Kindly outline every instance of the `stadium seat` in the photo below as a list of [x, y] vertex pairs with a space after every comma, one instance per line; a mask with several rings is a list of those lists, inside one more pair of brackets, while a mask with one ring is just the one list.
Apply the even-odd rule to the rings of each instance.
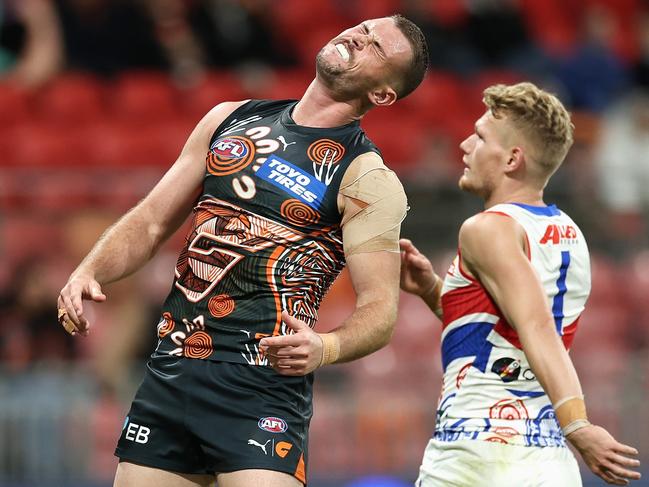
[[5, 131], [0, 138], [0, 154], [3, 159], [3, 165], [42, 167], [58, 167], [84, 163], [78, 150], [80, 140], [73, 131], [69, 130], [65, 127], [58, 127], [38, 122], [29, 122]]
[[279, 99], [299, 99], [309, 85], [314, 75], [312, 71], [307, 71], [300, 69], [287, 69], [283, 70], [277, 70], [273, 73], [272, 80], [269, 86], [258, 95], [262, 98]]
[[19, 89], [12, 85], [5, 83], [0, 83], [0, 128], [10, 127], [29, 119], [30, 115], [30, 111], [29, 95], [24, 91]]
[[242, 100], [248, 98], [247, 94], [241, 85], [240, 79], [231, 71], [213, 71], [208, 73], [194, 86], [186, 88], [180, 92], [180, 103], [184, 114], [196, 122], [201, 118], [212, 108], [219, 103], [226, 101], [231, 101]]
[[[328, 0], [283, 0], [278, 8], [273, 8], [270, 13], [277, 27], [277, 34], [279, 38], [300, 44], [306, 41], [308, 43], [315, 29], [320, 29], [328, 32], [328, 40], [338, 33], [336, 28], [345, 24], [340, 11], [336, 8], [335, 3]], [[309, 61], [313, 60], [312, 56]]]
[[423, 152], [426, 134], [425, 127], [412, 118], [405, 116], [398, 117], [399, 111], [393, 106], [388, 109], [376, 109], [370, 112], [363, 121], [362, 127], [368, 136], [379, 148], [387, 165], [398, 173], [408, 166], [417, 163]]
[[178, 94], [171, 82], [170, 77], [164, 73], [144, 72], [127, 72], [121, 76], [115, 84], [110, 87], [109, 94], [109, 107], [114, 118], [135, 127], [142, 126], [155, 121], [172, 120], [178, 113], [177, 100]]
[[89, 75], [77, 73], [68, 73], [60, 76], [53, 80], [38, 98], [37, 111], [39, 118], [56, 124], [65, 124], [71, 127], [77, 127], [81, 125], [95, 122], [104, 116], [104, 88], [101, 81]]
[[440, 127], [445, 126], [459, 114], [465, 113], [461, 82], [454, 75], [437, 71], [429, 72], [418, 88], [399, 104], [408, 110], [408, 117], [414, 117], [421, 123], [429, 127]]

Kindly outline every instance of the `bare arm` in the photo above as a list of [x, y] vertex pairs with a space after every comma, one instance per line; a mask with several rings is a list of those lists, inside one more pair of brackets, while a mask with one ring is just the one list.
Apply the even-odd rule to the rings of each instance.
[[[468, 271], [480, 280], [496, 303], [506, 319], [516, 330], [531, 368], [557, 410], [565, 398], [582, 398], [580, 382], [571, 360], [556, 331], [553, 317], [544, 291], [537, 275], [525, 253], [524, 242], [525, 237], [523, 228], [512, 219], [495, 214], [482, 213], [466, 221], [460, 231], [460, 245], [463, 261]], [[618, 485], [625, 485], [628, 479], [637, 479], [641, 475], [627, 468], [639, 465], [637, 460], [628, 458], [624, 455], [638, 455], [634, 448], [619, 443], [602, 428], [584, 422], [582, 427], [566, 436], [578, 450], [591, 470], [608, 482]], [[558, 412], [559, 423], [566, 423]], [[565, 429], [568, 424], [560, 424]]]
[[[68, 315], [66, 329], [84, 334], [88, 333], [88, 323], [83, 314], [83, 298], [104, 301], [105, 297], [101, 292], [101, 285], [118, 280], [134, 272], [151, 259], [164, 241], [184, 222], [199, 194], [204, 174], [205, 157], [213, 131], [227, 116], [244, 102], [221, 103], [209, 112], [197, 125], [189, 137], [178, 159], [147, 196], [122, 217], [103, 234], [90, 252], [73, 273], [60, 293], [58, 305]], [[75, 329], [68, 329], [71, 321]]]
[[282, 319], [297, 333], [290, 335], [262, 339], [260, 344], [275, 369], [286, 375], [304, 375], [325, 364], [350, 361], [369, 354], [386, 345], [391, 337], [397, 314], [400, 258], [398, 250], [398, 239], [400, 224], [405, 216], [407, 205], [404, 191], [395, 175], [384, 166], [377, 154], [367, 154], [358, 158], [347, 171], [339, 193], [342, 218], [344, 250], [356, 296], [355, 310], [341, 325], [329, 333], [317, 334], [304, 323], [283, 312]]
[[335, 335], [340, 347], [338, 358], [335, 362], [345, 362], [354, 360], [367, 355], [381, 348], [389, 343], [397, 317], [399, 272], [400, 265], [398, 252], [383, 252], [363, 253], [350, 256], [348, 260], [348, 266], [353, 286], [356, 293], [356, 306], [354, 312], [337, 328], [330, 332]]

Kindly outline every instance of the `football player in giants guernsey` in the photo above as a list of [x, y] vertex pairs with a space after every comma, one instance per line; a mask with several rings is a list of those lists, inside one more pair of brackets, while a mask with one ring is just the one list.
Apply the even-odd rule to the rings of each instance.
[[590, 469], [610, 484], [624, 485], [641, 475], [633, 469], [639, 465], [635, 448], [617, 442], [606, 430], [589, 422], [580, 383], [568, 353], [590, 290], [590, 266], [588, 249], [582, 232], [568, 215], [543, 201], [543, 188], [564, 159], [573, 141], [571, 117], [558, 99], [528, 82], [511, 86], [495, 85], [483, 91], [487, 112], [475, 123], [475, 132], [460, 144], [466, 166], [458, 186], [484, 199], [485, 211], [466, 220], [460, 228], [458, 253], [444, 279], [437, 277], [429, 260], [408, 240], [401, 240], [402, 260], [401, 289], [420, 296], [442, 321], [442, 348], [443, 384], [434, 436], [426, 448], [417, 485], [422, 487], [447, 486], [523, 486], [572, 487], [582, 485], [578, 466], [566, 443], [566, 439], [574, 446]]
[[[341, 33], [322, 48], [316, 59], [316, 76], [300, 100], [252, 100], [220, 103], [198, 123], [174, 165], [144, 199], [105, 232], [62, 289], [58, 301], [60, 324], [72, 335], [88, 335], [90, 328], [82, 300], [106, 301], [101, 286], [131, 274], [152, 257], [163, 242], [191, 214], [191, 228], [177, 262], [172, 290], [164, 303], [157, 331], [159, 340], [125, 422], [116, 452], [120, 460], [115, 479], [115, 487], [208, 486], [217, 481], [220, 487], [295, 486], [306, 484], [308, 428], [311, 417], [313, 370], [331, 363], [350, 361], [376, 351], [389, 341], [396, 316], [399, 287], [399, 229], [407, 208], [405, 193], [395, 174], [385, 166], [379, 152], [360, 127], [360, 118], [373, 107], [388, 107], [414, 90], [424, 77], [428, 56], [423, 33], [410, 21], [399, 15], [365, 21]], [[357, 295], [356, 310], [332, 332], [320, 334], [314, 331], [319, 302], [346, 262]], [[290, 346], [272, 341], [290, 336]]]

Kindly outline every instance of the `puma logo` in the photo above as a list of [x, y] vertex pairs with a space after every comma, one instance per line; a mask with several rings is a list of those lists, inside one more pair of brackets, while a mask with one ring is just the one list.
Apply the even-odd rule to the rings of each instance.
[[253, 439], [249, 439], [248, 441], [248, 445], [256, 446], [263, 450], [264, 454], [267, 455], [267, 451], [266, 448], [267, 444], [271, 441], [270, 439], [266, 441], [263, 445]]
[[285, 151], [288, 146], [297, 143], [294, 141], [289, 143], [285, 140], [284, 136], [280, 135], [277, 139], [283, 144], [283, 151]]

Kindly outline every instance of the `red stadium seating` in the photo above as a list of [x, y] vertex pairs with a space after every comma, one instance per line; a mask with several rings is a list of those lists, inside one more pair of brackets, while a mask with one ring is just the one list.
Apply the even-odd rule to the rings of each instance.
[[0, 128], [9, 127], [29, 119], [31, 115], [30, 111], [29, 96], [25, 91], [19, 89], [12, 85], [5, 83], [0, 83]]
[[172, 120], [178, 113], [177, 100], [178, 94], [171, 82], [171, 78], [163, 73], [143, 72], [128, 72], [120, 77], [118, 81], [112, 86], [110, 91], [109, 108], [115, 118], [133, 126], [139, 126], [154, 122], [159, 122], [163, 120]]
[[102, 83], [97, 79], [91, 76], [77, 73], [70, 73], [59, 76], [50, 83], [38, 98], [37, 111], [40, 118], [57, 124], [66, 124], [72, 126], [77, 126], [97, 121], [105, 115], [104, 106], [104, 88]]
[[185, 89], [180, 92], [180, 103], [184, 114], [188, 117], [197, 122], [212, 108], [220, 102], [242, 100], [249, 97], [241, 85], [240, 79], [231, 71], [214, 71], [206, 74], [197, 85]]

